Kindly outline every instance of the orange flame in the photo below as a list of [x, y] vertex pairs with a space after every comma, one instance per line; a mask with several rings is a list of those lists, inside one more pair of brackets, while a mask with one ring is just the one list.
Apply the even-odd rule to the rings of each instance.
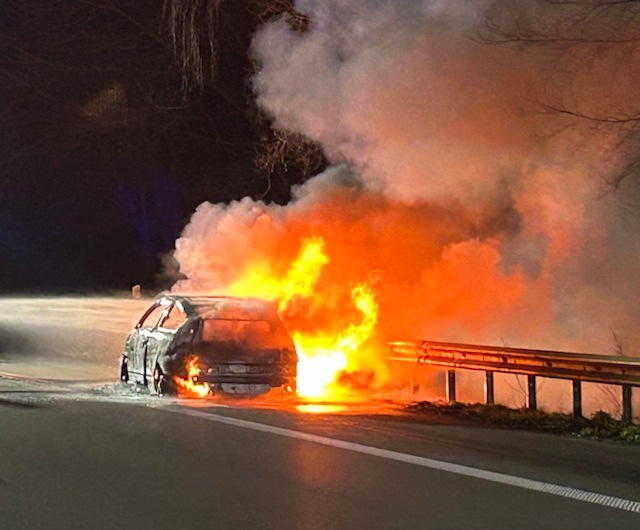
[[328, 262], [328, 258], [324, 252], [324, 241], [320, 238], [312, 238], [304, 241], [299, 255], [290, 268], [283, 286], [280, 291], [280, 297], [279, 311], [283, 312], [289, 304], [295, 297], [306, 298], [310, 298], [313, 296], [316, 283], [322, 269]]
[[336, 397], [339, 392], [335, 387], [336, 380], [341, 373], [349, 368], [351, 357], [366, 340], [371, 337], [378, 319], [378, 307], [373, 292], [370, 287], [365, 284], [359, 284], [351, 292], [352, 299], [356, 307], [363, 315], [362, 321], [358, 324], [352, 324], [336, 338], [323, 334], [312, 336], [294, 332], [294, 338], [299, 357], [297, 390], [299, 396], [307, 398], [327, 398]]
[[197, 380], [201, 372], [198, 363], [199, 358], [196, 356], [192, 356], [187, 359], [186, 367], [187, 373], [187, 377], [184, 379], [174, 375], [174, 381], [178, 389], [178, 393], [193, 397], [203, 398], [207, 396], [211, 393], [211, 389], [207, 383], [198, 383]]
[[320, 238], [309, 238], [304, 240], [298, 256], [289, 269], [284, 277], [279, 278], [268, 263], [258, 262], [251, 264], [243, 273], [240, 279], [227, 288], [228, 294], [239, 296], [253, 296], [273, 300], [280, 300], [279, 307], [280, 312], [296, 297], [307, 298], [313, 297], [313, 289], [323, 267], [328, 262], [328, 258], [324, 252], [324, 241]]
[[350, 324], [345, 331], [303, 332], [297, 328], [290, 314], [291, 307], [304, 300], [310, 310], [323, 303], [323, 299], [316, 287], [323, 268], [330, 261], [325, 252], [325, 241], [319, 237], [312, 237], [303, 240], [298, 256], [284, 273], [277, 275], [270, 264], [265, 262], [254, 262], [246, 268], [240, 278], [227, 289], [228, 294], [239, 296], [255, 296], [279, 301], [278, 309], [283, 320], [292, 334], [299, 357], [297, 389], [298, 395], [305, 398], [332, 398], [339, 394], [336, 381], [341, 373], [350, 368], [350, 358], [373, 333], [378, 317], [378, 309], [373, 290], [367, 284], [358, 284], [350, 294], [355, 307], [363, 314], [360, 324]]

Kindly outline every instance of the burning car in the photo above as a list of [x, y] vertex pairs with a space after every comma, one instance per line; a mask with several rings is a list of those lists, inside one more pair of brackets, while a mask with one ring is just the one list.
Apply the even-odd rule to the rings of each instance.
[[295, 391], [298, 359], [293, 341], [278, 315], [276, 304], [261, 299], [211, 296], [161, 295], [148, 309], [126, 339], [120, 369], [120, 379], [125, 382], [141, 384], [153, 390], [159, 395], [177, 393], [183, 390], [201, 395], [213, 392], [258, 394], [280, 386], [287, 392]]

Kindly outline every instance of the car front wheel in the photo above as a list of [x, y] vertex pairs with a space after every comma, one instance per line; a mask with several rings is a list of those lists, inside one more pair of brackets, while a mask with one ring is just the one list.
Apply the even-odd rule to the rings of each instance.
[[128, 382], [129, 380], [128, 367], [127, 358], [124, 354], [121, 359], [120, 372], [120, 380], [123, 382]]

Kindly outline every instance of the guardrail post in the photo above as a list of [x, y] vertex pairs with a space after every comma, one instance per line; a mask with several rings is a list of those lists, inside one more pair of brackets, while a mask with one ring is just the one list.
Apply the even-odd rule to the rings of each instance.
[[490, 405], [494, 405], [494, 375], [493, 371], [486, 370], [485, 375], [485, 400], [486, 404]]
[[455, 370], [447, 370], [447, 393], [449, 403], [456, 401], [456, 387], [455, 374]]
[[572, 380], [573, 392], [573, 416], [576, 418], [582, 418], [582, 400], [581, 381], [577, 380]]
[[536, 410], [537, 408], [536, 383], [536, 375], [528, 375], [528, 408], [532, 410]]
[[622, 387], [622, 424], [628, 425], [632, 423], [632, 389], [631, 385], [624, 384]]

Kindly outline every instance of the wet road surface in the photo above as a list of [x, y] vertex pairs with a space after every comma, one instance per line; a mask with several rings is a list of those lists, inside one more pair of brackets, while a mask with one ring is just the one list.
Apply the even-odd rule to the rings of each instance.
[[[264, 399], [239, 401], [213, 399], [206, 401], [160, 398], [136, 393], [117, 384], [77, 384], [4, 377], [0, 381], [0, 528], [178, 528], [502, 528], [640, 528], [640, 514], [497, 482], [424, 466], [422, 459], [495, 472], [640, 502], [640, 447], [532, 433], [415, 423], [397, 412], [391, 403], [353, 404], [330, 413], [300, 411], [296, 402]], [[410, 455], [418, 460], [400, 461], [396, 455]]]
[[401, 413], [398, 404], [383, 400], [316, 406], [276, 396], [249, 400], [211, 399], [203, 401], [153, 397], [114, 382], [123, 338], [149, 301], [102, 299], [4, 299], [0, 316], [0, 529], [81, 528], [321, 528], [640, 528], [640, 446], [535, 433], [423, 423]]

